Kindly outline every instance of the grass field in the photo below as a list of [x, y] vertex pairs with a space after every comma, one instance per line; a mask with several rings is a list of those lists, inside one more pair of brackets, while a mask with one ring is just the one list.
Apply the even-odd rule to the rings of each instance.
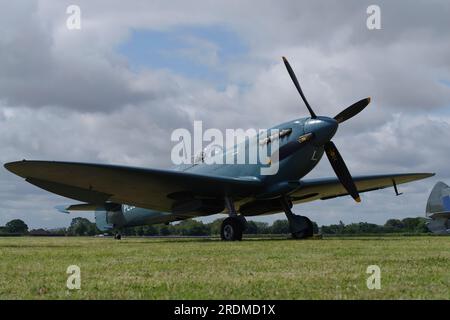
[[[424, 237], [326, 238], [322, 240], [299, 241], [279, 239], [256, 239], [230, 243], [207, 239], [159, 239], [131, 238], [115, 241], [109, 238], [48, 238], [26, 237], [0, 238], [0, 299], [240, 299], [406, 299], [450, 299], [450, 237]], [[368, 290], [366, 284], [366, 267], [376, 264], [381, 268], [381, 290]], [[81, 290], [68, 290], [66, 286], [68, 265], [78, 265], [81, 269]]]

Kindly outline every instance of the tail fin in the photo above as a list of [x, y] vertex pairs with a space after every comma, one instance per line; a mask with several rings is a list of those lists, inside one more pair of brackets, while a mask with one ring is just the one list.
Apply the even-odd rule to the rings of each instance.
[[426, 216], [432, 218], [438, 217], [445, 218], [450, 218], [450, 187], [442, 182], [438, 182], [433, 188], [428, 199], [426, 210]]

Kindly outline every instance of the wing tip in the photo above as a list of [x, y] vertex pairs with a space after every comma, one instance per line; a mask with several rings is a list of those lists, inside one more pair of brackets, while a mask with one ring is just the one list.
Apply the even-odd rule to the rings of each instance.
[[11, 172], [16, 173], [16, 170], [20, 164], [21, 163], [27, 160], [23, 160], [21, 161], [17, 161], [9, 162], [4, 164], [4, 168]]
[[420, 178], [418, 179], [423, 179], [434, 176], [437, 174], [435, 173], [424, 172], [421, 172], [417, 173], [408, 173], [398, 174], [394, 174], [392, 175], [407, 176], [412, 176]]
[[23, 160], [15, 161], [6, 163], [3, 165], [5, 169], [19, 176], [24, 177], [25, 177], [25, 173], [24, 173], [23, 169], [25, 169], [25, 164], [29, 164], [31, 162], [23, 158]]
[[425, 179], [430, 177], [435, 176], [435, 173], [429, 173], [423, 172], [421, 173], [407, 173], [402, 175], [405, 177], [410, 177], [411, 180], [410, 181], [420, 180]]

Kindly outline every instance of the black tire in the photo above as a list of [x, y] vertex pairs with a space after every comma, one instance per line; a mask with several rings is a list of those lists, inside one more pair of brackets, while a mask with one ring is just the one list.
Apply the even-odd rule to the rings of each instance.
[[306, 224], [306, 228], [303, 230], [298, 232], [292, 233], [292, 237], [295, 239], [304, 239], [309, 238], [313, 236], [313, 225], [312, 221], [308, 218], [304, 216], [297, 216], [296, 219], [303, 219], [304, 223]]
[[238, 241], [242, 240], [243, 228], [242, 222], [241, 222], [239, 218], [231, 217], [227, 217], [223, 222], [221, 228], [221, 239], [225, 241]]
[[116, 234], [114, 237], [114, 239], [119, 240], [121, 240], [121, 234]]

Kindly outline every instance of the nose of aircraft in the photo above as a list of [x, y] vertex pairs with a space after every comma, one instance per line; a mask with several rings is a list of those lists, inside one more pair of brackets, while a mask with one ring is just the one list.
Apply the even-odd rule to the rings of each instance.
[[335, 134], [337, 130], [338, 126], [338, 122], [332, 118], [319, 116], [318, 118], [312, 119], [307, 120], [305, 124], [305, 133], [314, 133], [314, 142], [319, 145], [322, 145], [331, 140], [331, 139]]

